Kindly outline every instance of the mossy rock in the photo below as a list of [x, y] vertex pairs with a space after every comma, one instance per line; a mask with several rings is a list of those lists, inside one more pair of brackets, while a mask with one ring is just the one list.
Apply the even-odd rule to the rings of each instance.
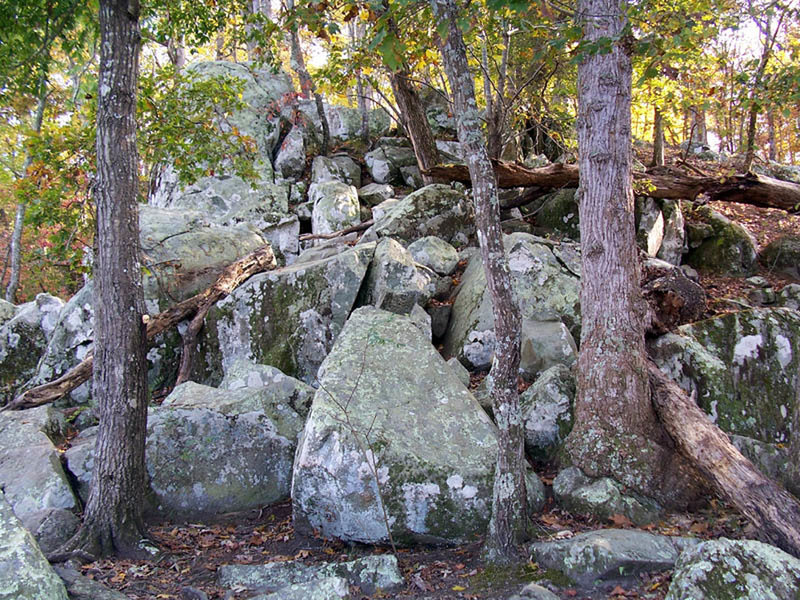
[[792, 235], [787, 235], [775, 240], [766, 246], [759, 254], [759, 260], [768, 270], [782, 274], [792, 278], [796, 280], [800, 280], [800, 236]]
[[756, 270], [756, 244], [750, 233], [742, 226], [728, 219], [707, 207], [695, 207], [692, 212], [694, 219], [699, 219], [711, 228], [710, 236], [704, 239], [686, 255], [686, 263], [699, 270], [727, 276], [744, 277], [752, 275]]

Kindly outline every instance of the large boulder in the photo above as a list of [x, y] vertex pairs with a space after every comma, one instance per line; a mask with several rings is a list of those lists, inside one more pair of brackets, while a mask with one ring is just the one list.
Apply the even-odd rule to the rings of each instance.
[[34, 300], [17, 307], [13, 317], [0, 326], [0, 398], [3, 404], [11, 400], [20, 386], [30, 379], [35, 373], [39, 359], [46, 347], [49, 339], [54, 332], [59, 315], [64, 305], [63, 301], [47, 294], [38, 294]]
[[656, 256], [661, 259], [674, 265], [680, 265], [682, 260], [683, 255], [686, 251], [685, 226], [684, 218], [680, 200], [661, 200], [661, 210], [664, 220], [664, 235], [659, 249]]
[[410, 243], [422, 237], [430, 235], [436, 236], [458, 247], [465, 246], [475, 231], [472, 205], [463, 193], [442, 184], [433, 184], [413, 192], [392, 205], [375, 223], [371, 230], [378, 237], [393, 237], [405, 243]]
[[306, 156], [305, 139], [306, 135], [302, 127], [298, 126], [294, 126], [281, 142], [274, 164], [274, 168], [277, 174], [286, 179], [298, 179], [302, 177], [306, 168]]
[[495, 427], [463, 384], [409, 318], [366, 306], [355, 311], [320, 370], [320, 384], [296, 455], [292, 492], [295, 528], [303, 532], [318, 531], [323, 537], [368, 543], [388, 543], [388, 526], [396, 543], [463, 543], [485, 532], [490, 511], [497, 446]]
[[320, 183], [312, 183], [309, 188], [309, 200], [313, 201], [312, 220], [312, 232], [316, 234], [326, 234], [335, 232], [360, 223], [360, 212], [357, 191], [354, 186], [338, 181], [327, 181]]
[[458, 252], [453, 246], [438, 237], [432, 236], [426, 236], [413, 242], [408, 246], [408, 250], [415, 261], [429, 268], [438, 274], [444, 276], [451, 275], [455, 270], [459, 261]]
[[197, 371], [195, 380], [215, 385], [221, 381], [228, 367], [238, 358], [245, 358], [255, 363], [275, 366], [286, 374], [310, 383], [315, 382], [317, 370], [342, 328], [353, 306], [375, 249], [375, 244], [364, 244], [351, 249], [344, 249], [331, 257], [305, 261], [302, 257], [293, 265], [254, 276], [209, 311], [200, 341], [200, 352], [195, 365]]
[[695, 222], [687, 227], [689, 235], [689, 252], [686, 256], [686, 262], [694, 268], [718, 274], [737, 277], [752, 275], [756, 267], [756, 244], [751, 234], [742, 226], [705, 206], [693, 208], [692, 213]]
[[404, 167], [416, 165], [416, 158], [412, 148], [385, 144], [364, 155], [364, 160], [371, 176], [375, 182], [383, 184], [403, 184], [400, 168]]
[[792, 438], [791, 417], [795, 405], [800, 361], [800, 315], [797, 311], [779, 308], [750, 310], [727, 314], [680, 327], [677, 333], [669, 333], [650, 342], [650, 354], [659, 366], [695, 399], [720, 427], [727, 432], [751, 437], [765, 442], [786, 443]]
[[578, 204], [576, 197], [576, 189], [566, 188], [547, 195], [543, 200], [541, 207], [536, 214], [536, 225], [554, 230], [573, 240], [580, 240]]
[[800, 236], [796, 235], [788, 235], [779, 238], [767, 245], [759, 254], [759, 261], [772, 272], [780, 273], [796, 280], [800, 280]]
[[416, 304], [424, 305], [429, 298], [425, 288], [430, 282], [430, 277], [416, 268], [411, 253], [396, 241], [390, 238], [385, 238], [378, 243], [367, 274], [364, 291], [364, 302], [385, 310], [401, 314], [408, 314]]
[[675, 566], [675, 571], [665, 600], [736, 600], [743, 599], [796, 600], [800, 583], [800, 560], [772, 546], [753, 540], [731, 540], [722, 538], [704, 542], [683, 551]]
[[67, 592], [62, 581], [49, 564], [31, 535], [22, 525], [1, 491], [0, 494], [0, 600], [68, 600]]
[[323, 156], [316, 156], [312, 162], [311, 183], [322, 183], [332, 181], [336, 181], [361, 188], [361, 173], [359, 165], [347, 155], [336, 155], [331, 157]]
[[[523, 318], [532, 321], [561, 321], [573, 336], [578, 336], [580, 323], [579, 292], [579, 280], [554, 253], [550, 245], [526, 233], [514, 233], [504, 239], [515, 298]], [[444, 339], [444, 350], [447, 355], [455, 356], [471, 368], [487, 368], [491, 363], [495, 345], [494, 322], [491, 300], [480, 255], [476, 255], [470, 260], [454, 303], [448, 329]], [[562, 354], [564, 361], [558, 361], [568, 365], [574, 362], [573, 344], [558, 335], [558, 348], [551, 353], [551, 359]], [[534, 335], [537, 329], [532, 327], [529, 332]], [[522, 345], [527, 343], [523, 336]], [[541, 367], [550, 367], [551, 363]]]
[[525, 447], [527, 454], [535, 459], [545, 461], [552, 459], [563, 441], [572, 429], [573, 419], [572, 409], [576, 391], [575, 379], [568, 367], [560, 363], [543, 372], [536, 380], [520, 397], [520, 404], [523, 416]]

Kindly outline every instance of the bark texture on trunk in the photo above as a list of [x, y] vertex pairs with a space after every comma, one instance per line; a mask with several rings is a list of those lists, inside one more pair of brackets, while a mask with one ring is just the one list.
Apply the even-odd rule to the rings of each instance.
[[664, 149], [665, 140], [664, 139], [664, 125], [663, 114], [659, 108], [654, 108], [654, 129], [653, 154], [651, 166], [664, 166], [665, 162]]
[[[581, 306], [582, 322], [575, 408], [575, 426], [566, 441], [566, 449], [574, 464], [591, 476], [610, 476], [640, 493], [673, 506], [686, 504], [685, 489], [673, 445], [658, 423], [651, 404], [644, 337], [647, 308], [640, 291], [640, 270], [635, 240], [630, 138], [631, 60], [623, 40], [614, 44], [610, 52], [585, 56], [578, 67], [579, 116], [577, 124], [581, 181], [578, 191], [582, 248]], [[603, 38], [619, 39], [627, 21], [617, 0], [578, 0], [578, 15], [587, 41], [593, 42]]]
[[499, 432], [499, 446], [493, 494], [493, 508], [485, 550], [488, 559], [493, 562], [506, 563], [518, 560], [518, 545], [525, 537], [527, 521], [522, 422], [517, 386], [520, 345], [520, 316], [513, 299], [510, 277], [503, 246], [497, 187], [483, 137], [472, 77], [468, 68], [466, 49], [457, 20], [458, 12], [454, 0], [431, 0], [437, 21], [447, 25], [447, 37], [441, 43], [441, 53], [454, 98], [458, 138], [464, 150], [472, 181], [478, 234], [484, 268], [492, 300], [496, 340], [495, 353], [489, 377], [495, 418]]
[[409, 73], [403, 68], [395, 72], [390, 72], [389, 77], [392, 89], [404, 126], [412, 143], [416, 159], [426, 185], [436, 182], [436, 178], [425, 173], [439, 162], [439, 153], [418, 92], [410, 77]]
[[761, 474], [730, 442], [727, 435], [719, 429], [685, 392], [661, 372], [654, 363], [650, 362], [648, 366], [653, 393], [652, 400], [662, 422], [679, 449], [697, 468], [710, 483], [718, 495], [731, 503], [751, 521], [764, 540], [795, 556], [800, 558], [800, 505], [796, 499], [778, 485]]
[[138, 1], [133, 0], [100, 0], [101, 49], [97, 117], [97, 180], [95, 193], [97, 209], [97, 252], [94, 272], [95, 298], [94, 320], [95, 352], [93, 394], [98, 403], [100, 420], [95, 452], [95, 464], [91, 488], [79, 537], [83, 534], [83, 548], [94, 554], [142, 555], [141, 541], [145, 533], [142, 514], [146, 476], [144, 456], [147, 408], [146, 358], [145, 327], [142, 320], [144, 306], [138, 240], [138, 183], [135, 112], [140, 40]]

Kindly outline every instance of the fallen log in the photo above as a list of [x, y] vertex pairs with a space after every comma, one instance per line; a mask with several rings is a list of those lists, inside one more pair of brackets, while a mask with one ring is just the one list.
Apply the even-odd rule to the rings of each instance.
[[751, 522], [766, 541], [800, 559], [800, 503], [779, 485], [767, 478], [731, 444], [726, 434], [720, 430], [686, 393], [664, 374], [653, 362], [649, 360], [649, 373], [652, 401], [659, 419], [679, 450], [706, 479], [718, 495], [731, 503]]
[[316, 239], [322, 239], [327, 240], [337, 238], [346, 235], [350, 233], [362, 231], [367, 229], [374, 224], [374, 219], [369, 219], [369, 220], [335, 232], [322, 234], [303, 234], [299, 236], [299, 241], [304, 241]]
[[[641, 189], [641, 193], [657, 199], [683, 199], [694, 200], [702, 193], [708, 194], [712, 200], [741, 203], [784, 210], [788, 212], [800, 212], [800, 185], [750, 173], [721, 178], [713, 177], [694, 177], [675, 173], [667, 174], [661, 173], [633, 172], [634, 180]], [[579, 182], [578, 166], [555, 163], [541, 168], [531, 169], [518, 164], [501, 161], [493, 161], [499, 188], [533, 187], [552, 190], [568, 187], [577, 187]], [[438, 165], [425, 171], [425, 174], [445, 180], [471, 183], [466, 165]]]
[[[202, 292], [171, 307], [154, 316], [142, 316], [146, 323], [146, 336], [148, 340], [175, 326], [180, 322], [192, 316], [204, 318], [211, 306], [226, 296], [254, 274], [276, 268], [275, 258], [270, 245], [265, 245], [226, 267], [219, 276], [213, 285]], [[26, 409], [53, 402], [75, 389], [91, 377], [93, 368], [93, 353], [90, 352], [82, 362], [57, 379], [30, 389], [20, 394], [4, 407], [0, 411]], [[194, 348], [196, 333], [191, 341], [184, 337], [184, 353], [188, 345]]]

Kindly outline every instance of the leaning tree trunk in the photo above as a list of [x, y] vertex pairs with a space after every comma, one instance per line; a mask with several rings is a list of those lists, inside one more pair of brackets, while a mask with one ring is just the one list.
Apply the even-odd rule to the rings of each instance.
[[587, 43], [609, 38], [617, 41], [607, 53], [585, 54], [578, 67], [578, 130], [580, 185], [578, 192], [582, 249], [581, 305], [582, 320], [574, 427], [565, 444], [573, 463], [590, 476], [610, 476], [638, 492], [674, 506], [686, 501], [684, 484], [671, 442], [659, 425], [650, 402], [646, 349], [644, 340], [646, 308], [640, 289], [640, 274], [634, 227], [634, 200], [631, 175], [630, 114], [632, 68], [630, 55], [621, 38], [627, 21], [617, 0], [579, 0], [578, 13]]
[[146, 351], [143, 296], [138, 242], [139, 238], [137, 203], [138, 182], [135, 111], [140, 39], [138, 3], [134, 0], [100, 0], [101, 48], [97, 116], [97, 179], [95, 189], [97, 212], [97, 250], [94, 272], [95, 297], [94, 320], [95, 359], [93, 394], [98, 403], [100, 420], [95, 450], [95, 465], [82, 528], [66, 546], [102, 555], [138, 556], [142, 554], [141, 542], [145, 533], [142, 512], [146, 482], [145, 459], [145, 439], [147, 410]]
[[526, 496], [524, 476], [526, 463], [524, 459], [522, 423], [517, 386], [520, 345], [520, 317], [512, 295], [511, 281], [503, 246], [498, 195], [493, 171], [481, 132], [481, 124], [474, 91], [474, 83], [468, 67], [466, 50], [457, 18], [458, 14], [454, 0], [431, 0], [437, 22], [447, 26], [447, 36], [441, 43], [441, 53], [454, 98], [458, 138], [464, 150], [472, 181], [478, 234], [484, 268], [493, 306], [496, 346], [490, 377], [494, 415], [499, 430], [498, 453], [493, 496], [493, 507], [486, 547], [487, 558], [493, 562], [507, 563], [518, 560], [518, 544], [523, 540], [526, 530]]
[[659, 108], [654, 108], [654, 123], [653, 146], [653, 154], [651, 166], [665, 166], [664, 146], [665, 144], [664, 133], [664, 123], [663, 114]]

